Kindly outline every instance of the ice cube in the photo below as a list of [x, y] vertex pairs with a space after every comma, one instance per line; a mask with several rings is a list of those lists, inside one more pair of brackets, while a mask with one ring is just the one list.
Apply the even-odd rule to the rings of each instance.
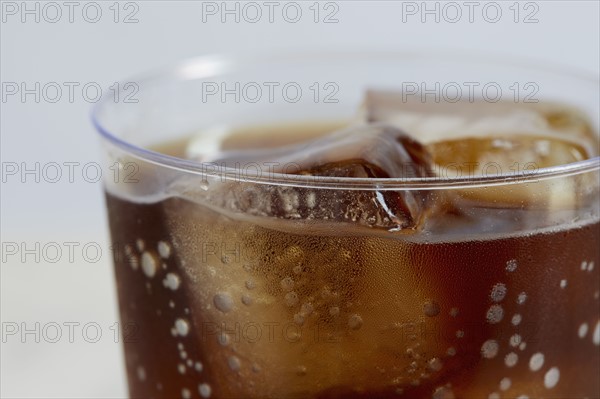
[[417, 98], [404, 96], [401, 92], [369, 90], [366, 95], [360, 114], [361, 119], [369, 123], [382, 122], [394, 125], [408, 132], [422, 143], [427, 144], [440, 140], [445, 141], [470, 137], [502, 137], [506, 135], [523, 134], [571, 141], [585, 147], [586, 152], [597, 154], [599, 145], [590, 123], [580, 112], [566, 105], [548, 102], [532, 103], [515, 103], [507, 101], [501, 101], [494, 103], [481, 100], [472, 102], [465, 101], [449, 102], [421, 101]]
[[[245, 169], [247, 165], [264, 165], [262, 173], [272, 172], [313, 176], [316, 182], [321, 177], [356, 178], [403, 178], [432, 176], [431, 159], [426, 149], [419, 143], [395, 127], [382, 124], [370, 124], [349, 127], [305, 143], [273, 150], [232, 153], [215, 163]], [[395, 191], [321, 189], [267, 185], [248, 184], [242, 181], [222, 184], [220, 189], [214, 192], [213, 199], [224, 198], [224, 203], [229, 210], [254, 215], [275, 217], [284, 219], [331, 220], [361, 224], [393, 230], [414, 229], [418, 224], [428, 203], [426, 192], [401, 190]]]

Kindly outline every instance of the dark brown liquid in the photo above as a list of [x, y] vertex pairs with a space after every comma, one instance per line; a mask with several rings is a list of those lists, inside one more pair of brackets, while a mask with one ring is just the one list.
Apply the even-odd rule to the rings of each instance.
[[[107, 195], [112, 240], [117, 249], [115, 263], [130, 391], [132, 398], [250, 398], [513, 398], [525, 395], [530, 398], [600, 398], [599, 306], [600, 228], [598, 221], [542, 231], [477, 236], [483, 224], [474, 224], [449, 240], [434, 235], [419, 239], [419, 234], [360, 235], [330, 221], [330, 227], [317, 229], [306, 222], [296, 222], [293, 228], [279, 228], [279, 220], [263, 223], [237, 219], [182, 198], [173, 198], [150, 204], [138, 204]], [[525, 224], [504, 213], [505, 220], [514, 220], [517, 231]]]

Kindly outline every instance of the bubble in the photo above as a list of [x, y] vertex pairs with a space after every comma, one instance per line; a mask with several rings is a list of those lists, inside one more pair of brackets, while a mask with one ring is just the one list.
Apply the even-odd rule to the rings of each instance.
[[560, 372], [558, 368], [557, 367], [553, 367], [547, 371], [544, 377], [544, 385], [547, 389], [551, 389], [555, 387], [557, 384], [560, 378]]
[[435, 357], [428, 361], [428, 368], [434, 371], [439, 371], [443, 368], [443, 364], [441, 360], [439, 358]]
[[350, 314], [348, 321], [348, 325], [352, 330], [356, 330], [360, 329], [363, 323], [363, 321], [360, 315], [356, 314], [352, 314], [351, 316]]
[[185, 320], [181, 318], [180, 318], [175, 321], [175, 328], [177, 332], [180, 336], [186, 336], [189, 332], [190, 326], [189, 328], [189, 323]]
[[163, 285], [168, 288], [172, 290], [176, 290], [179, 288], [180, 284], [180, 279], [177, 274], [173, 273], [168, 273], [163, 281]]
[[206, 383], [203, 383], [198, 386], [198, 391], [201, 397], [205, 398], [209, 398], [211, 395], [212, 390], [210, 386]]
[[197, 372], [201, 372], [203, 369], [203, 364], [199, 361], [194, 364], [194, 368]]
[[456, 349], [453, 347], [449, 347], [446, 352], [447, 355], [450, 356], [455, 356], [456, 354]]
[[455, 334], [457, 338], [463, 338], [464, 336], [464, 331], [460, 330], [457, 330]]
[[498, 342], [494, 340], [488, 340], [483, 343], [483, 344], [481, 348], [481, 353], [484, 358], [491, 359], [495, 357], [497, 355], [499, 348]]
[[525, 350], [526, 346], [526, 344], [527, 343], [523, 342], [519, 345], [519, 349], [522, 351]]
[[241, 366], [241, 362], [238, 357], [234, 356], [230, 356], [228, 359], [228, 365], [231, 370], [235, 372], [240, 370]]
[[540, 370], [543, 366], [545, 359], [544, 355], [542, 354], [543, 353], [537, 352], [530, 358], [529, 365], [530, 370], [534, 372]]
[[506, 266], [506, 270], [509, 272], [514, 272], [517, 268], [517, 263], [516, 259], [512, 259], [512, 260], [507, 261]]
[[451, 317], [456, 317], [458, 315], [459, 309], [455, 307], [453, 307], [452, 309], [451, 307], [450, 313], [449, 313]]
[[241, 301], [244, 305], [249, 306], [253, 303], [252, 297], [249, 296], [244, 294], [241, 298]]
[[247, 280], [245, 283], [246, 288], [250, 290], [254, 289], [255, 287], [256, 286], [254, 281], [252, 280]]
[[508, 354], [505, 357], [504, 361], [506, 366], [510, 368], [515, 366], [517, 364], [518, 360], [518, 356], [516, 353], [512, 352]]
[[137, 270], [139, 266], [139, 262], [138, 258], [134, 255], [128, 255], [129, 264], [133, 270]]
[[[452, 390], [448, 387], [439, 387], [435, 389], [435, 390], [432, 397], [434, 399], [455, 399], [455, 396]], [[415, 385], [419, 385], [418, 383]]]
[[156, 274], [157, 268], [157, 263], [155, 258], [151, 253], [147, 252], [143, 252], [141, 257], [141, 261], [142, 269], [144, 273], [147, 277], [152, 277]]
[[430, 300], [426, 302], [425, 302], [423, 306], [423, 311], [425, 315], [429, 317], [433, 317], [437, 316], [440, 312], [440, 305], [435, 302]]
[[490, 294], [490, 298], [495, 302], [499, 302], [503, 300], [506, 294], [507, 290], [506, 285], [502, 283], [498, 283], [493, 286]]
[[144, 251], [145, 245], [144, 241], [141, 239], [137, 239], [136, 242], [136, 246], [139, 252], [140, 252]]
[[499, 305], [492, 305], [488, 310], [486, 316], [488, 323], [493, 324], [499, 323], [502, 320], [504, 312], [502, 307]]
[[510, 337], [509, 342], [510, 346], [515, 347], [519, 346], [522, 340], [522, 338], [519, 334], [515, 334]]
[[177, 368], [178, 368], [178, 372], [181, 374], [185, 374], [186, 370], [186, 368], [184, 364], [180, 363]]
[[287, 305], [287, 306], [291, 307], [297, 304], [299, 300], [298, 295], [293, 291], [291, 291], [286, 294], [284, 298]]
[[338, 316], [340, 312], [340, 311], [339, 307], [335, 306], [333, 306], [329, 308], [329, 314], [332, 316]]
[[511, 322], [514, 326], [518, 326], [521, 322], [522, 320], [522, 316], [519, 314], [514, 314], [512, 318]]
[[171, 252], [171, 248], [169, 244], [163, 241], [159, 241], [157, 246], [158, 252], [161, 258], [167, 259], [170, 256]]
[[595, 327], [593, 334], [593, 342], [596, 346], [600, 345], [600, 321], [598, 321]]
[[500, 390], [504, 391], [508, 390], [511, 386], [511, 381], [509, 378], [505, 377], [500, 382], [499, 386]]
[[584, 338], [588, 331], [588, 327], [587, 323], [582, 323], [579, 328], [578, 330], [578, 334], [579, 338]]
[[293, 279], [290, 277], [286, 277], [282, 279], [280, 283], [281, 286], [284, 291], [290, 291], [293, 289], [294, 283]]
[[527, 294], [524, 292], [522, 292], [518, 295], [517, 300], [517, 304], [521, 305], [521, 304], [525, 303], [525, 302], [527, 298]]
[[190, 399], [191, 397], [191, 393], [189, 389], [185, 388], [183, 388], [181, 392], [182, 398], [185, 399]]
[[562, 279], [560, 282], [560, 288], [564, 289], [567, 285], [567, 281], [566, 279]]
[[137, 372], [137, 376], [140, 381], [145, 381], [146, 379], [146, 372], [144, 368], [145, 367], [139, 366], [136, 371]]
[[220, 311], [224, 313], [226, 313], [232, 310], [233, 308], [234, 302], [231, 296], [227, 293], [217, 293], [213, 298], [213, 302], [216, 308]]

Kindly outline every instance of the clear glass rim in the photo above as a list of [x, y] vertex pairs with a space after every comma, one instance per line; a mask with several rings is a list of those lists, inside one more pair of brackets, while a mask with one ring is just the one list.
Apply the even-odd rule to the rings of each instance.
[[[111, 95], [105, 94], [92, 108], [91, 119], [95, 128], [103, 138], [136, 159], [173, 170], [200, 176], [262, 184], [319, 188], [358, 190], [376, 189], [381, 190], [411, 190], [457, 188], [469, 188], [526, 183], [600, 170], [600, 156], [581, 161], [517, 173], [490, 174], [483, 176], [474, 175], [449, 178], [440, 177], [396, 178], [347, 178], [273, 173], [247, 174], [241, 169], [226, 167], [215, 168], [215, 164], [198, 162], [164, 154], [132, 144], [109, 131], [102, 123], [99, 116], [101, 108], [111, 101]], [[387, 59], [402, 60], [449, 60], [454, 62], [475, 63], [506, 67], [515, 67], [555, 74], [587, 82], [598, 87], [600, 97], [600, 79], [592, 73], [565, 66], [541, 64], [537, 61], [525, 58], [491, 56], [459, 51], [444, 51], [426, 52], [413, 51], [333, 50], [331, 51], [308, 51], [257, 53], [246, 55], [214, 54], [195, 57], [123, 82], [136, 81], [140, 86], [171, 79], [176, 80], [194, 80], [213, 76], [240, 69], [250, 65], [311, 60], [319, 62], [338, 61], [345, 59], [369, 58], [381, 61]], [[125, 86], [120, 84], [120, 91]]]

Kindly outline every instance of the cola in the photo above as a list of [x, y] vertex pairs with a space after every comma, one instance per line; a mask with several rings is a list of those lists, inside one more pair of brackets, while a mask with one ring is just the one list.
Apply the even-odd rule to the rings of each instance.
[[[282, 127], [273, 146], [243, 130], [234, 132], [211, 154], [194, 151], [194, 134], [180, 145], [156, 147], [158, 151], [212, 165], [208, 174], [171, 173], [160, 178], [164, 194], [141, 200], [131, 192], [106, 192], [112, 238], [129, 387], [131, 398], [589, 398], [600, 397], [600, 275], [598, 171], [539, 178], [538, 170], [598, 156], [594, 130], [566, 109], [543, 104], [526, 108], [467, 104], [452, 105], [451, 115], [466, 115], [458, 130], [432, 128], [432, 121], [443, 121], [444, 110], [395, 104], [393, 93], [369, 93], [360, 120], [332, 129], [330, 124], [305, 135], [291, 127]], [[155, 166], [142, 164], [140, 186], [157, 180]], [[509, 122], [521, 111], [531, 115], [532, 125]], [[227, 177], [218, 168], [248, 172]], [[505, 131], [495, 130], [497, 120], [504, 120]], [[562, 111], [561, 124], [553, 116]]]

